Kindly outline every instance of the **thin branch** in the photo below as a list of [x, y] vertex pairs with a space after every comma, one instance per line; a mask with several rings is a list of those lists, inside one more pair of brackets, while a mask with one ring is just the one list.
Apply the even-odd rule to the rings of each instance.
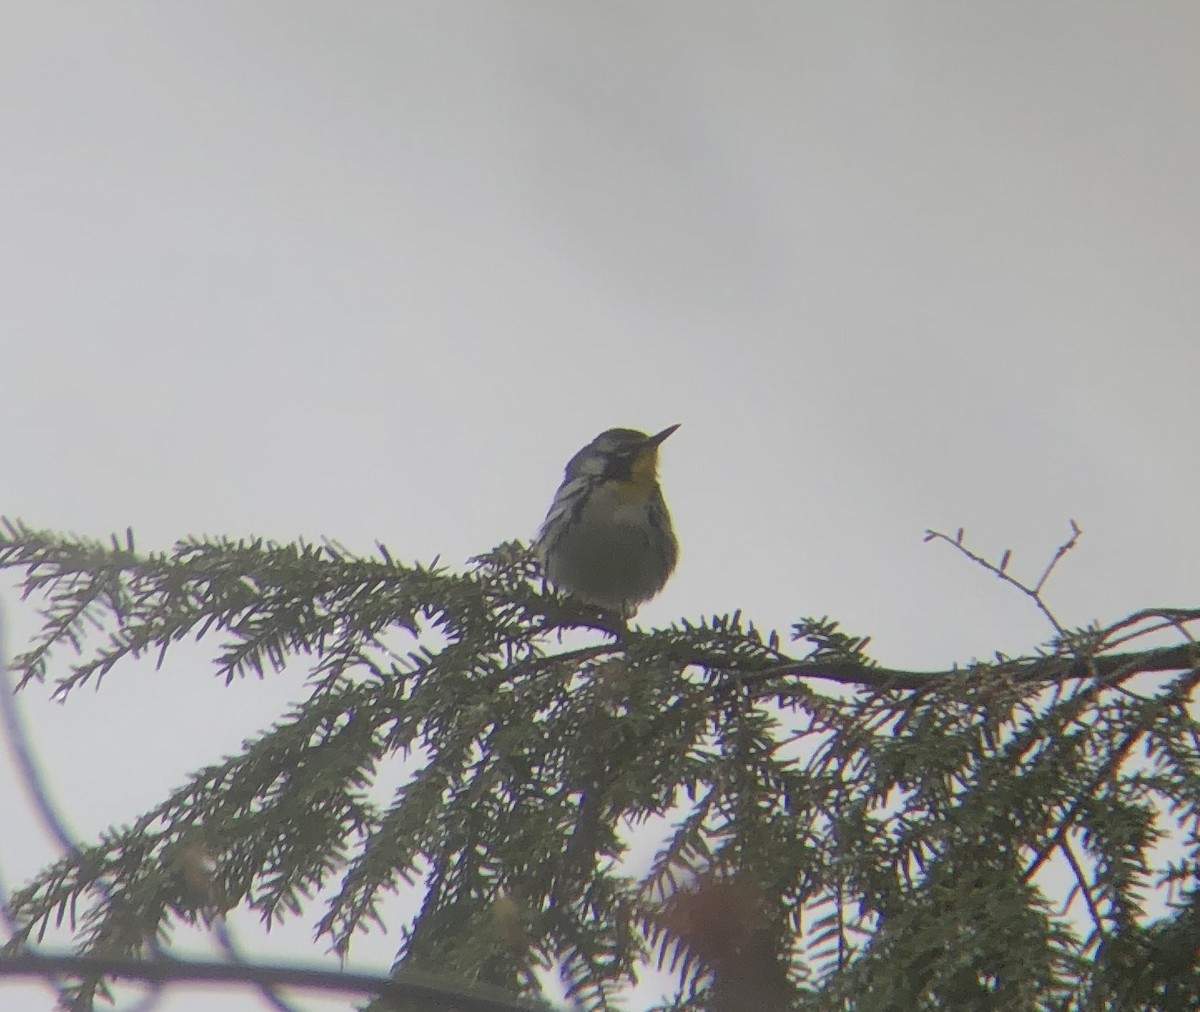
[[[1172, 628], [1180, 632], [1183, 637], [1192, 643], [1196, 639], [1186, 627], [1186, 623], [1200, 620], [1200, 610], [1191, 609], [1153, 608], [1139, 611], [1111, 625], [1104, 629], [1102, 638], [1106, 648], [1109, 649], [1165, 629]], [[1113, 634], [1153, 619], [1158, 623], [1118, 636]]]
[[[1189, 642], [1170, 647], [1144, 651], [1102, 655], [1094, 658], [1055, 656], [1021, 659], [985, 666], [982, 675], [976, 669], [956, 667], [951, 669], [920, 671], [885, 668], [852, 661], [798, 661], [769, 666], [742, 676], [742, 684], [753, 685], [783, 678], [811, 678], [880, 690], [929, 690], [944, 687], [942, 683], [984, 677], [991, 679], [1007, 677], [1021, 684], [1049, 683], [1114, 675], [1128, 666], [1130, 674], [1192, 669], [1200, 660], [1200, 649]], [[787, 695], [787, 687], [772, 686], [761, 693], [767, 695]], [[704, 664], [706, 658], [696, 657], [693, 663]]]
[[1095, 926], [1095, 931], [1098, 936], [1103, 936], [1104, 928], [1103, 918], [1092, 895], [1092, 888], [1069, 840], [1064, 838], [1061, 849], [1076, 879], [1079, 889]]
[[1058, 547], [1054, 555], [1035, 584], [1031, 586], [1012, 576], [1007, 569], [1012, 554], [1010, 550], [1005, 551], [999, 563], [995, 563], [968, 548], [964, 542], [964, 531], [960, 528], [954, 537], [934, 530], [927, 530], [923, 539], [927, 542], [937, 540], [944, 541], [972, 561], [1031, 598], [1056, 631], [1059, 636], [1065, 636], [1066, 630], [1045, 602], [1041, 593], [1048, 579], [1062, 558], [1077, 545], [1082, 532], [1073, 518], [1070, 523], [1072, 533], [1070, 538]]
[[[223, 916], [219, 916], [214, 920], [213, 933], [221, 950], [232, 965], [243, 966], [249, 965], [239, 949], [231, 929]], [[257, 988], [262, 999], [277, 1012], [296, 1012], [295, 1008], [282, 999], [270, 984], [258, 981]]]
[[[43, 828], [60, 847], [69, 854], [78, 854], [78, 847], [54, 801], [30, 742], [15, 696], [18, 689], [11, 684], [6, 666], [0, 655], [0, 716], [19, 778], [31, 806], [37, 814]], [[3, 650], [3, 641], [0, 637], [0, 650]]]
[[1058, 564], [1066, 554], [1077, 546], [1082, 530], [1074, 519], [1070, 519], [1071, 537], [1057, 548], [1055, 553], [1032, 590], [1036, 594], [1040, 594], [1050, 576]]
[[260, 987], [290, 987], [318, 991], [383, 997], [392, 1001], [420, 1002], [423, 1010], [436, 1012], [546, 1012], [546, 1004], [481, 993], [481, 989], [465, 989], [409, 979], [395, 979], [378, 975], [319, 970], [287, 964], [232, 964], [220, 961], [114, 959], [66, 954], [24, 954], [0, 957], [0, 977], [41, 977], [49, 979], [60, 976], [113, 977], [159, 984], [192, 983], [243, 983]]

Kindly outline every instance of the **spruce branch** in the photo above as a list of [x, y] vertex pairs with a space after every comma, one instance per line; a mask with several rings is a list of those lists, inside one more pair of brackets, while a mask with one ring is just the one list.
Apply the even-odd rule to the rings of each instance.
[[[1189, 707], [1197, 685], [1196, 609], [1161, 608], [1071, 631], [1055, 621], [1056, 640], [1035, 654], [928, 671], [889, 669], [867, 654], [871, 642], [824, 617], [797, 621], [789, 641], [733, 612], [651, 629], [629, 627], [545, 590], [526, 547], [514, 542], [478, 558], [464, 571], [402, 563], [384, 546], [362, 557], [333, 542], [281, 545], [254, 539], [184, 540], [166, 552], [139, 553], [130, 534], [108, 545], [7, 524], [0, 536], [0, 567], [23, 572], [23, 591], [43, 607], [42, 627], [19, 662], [23, 685], [50, 678], [59, 697], [151, 655], [170, 678], [174, 645], [199, 638], [224, 681], [307, 667], [310, 695], [238, 751], [199, 770], [152, 810], [62, 854], [10, 899], [14, 956], [67, 930], [88, 957], [109, 960], [96, 988], [154, 937], [165, 945], [176, 923], [220, 927], [233, 908], [256, 910], [266, 924], [312, 912], [319, 938], [347, 960], [357, 935], [388, 920], [387, 897], [402, 887], [420, 891], [420, 910], [397, 930], [397, 976], [430, 971], [532, 995], [531, 966], [559, 964], [581, 1008], [609, 1008], [645, 964], [656, 959], [681, 974], [674, 1008], [713, 1009], [737, 998], [739, 966], [772, 980], [771, 1000], [840, 1008], [869, 994], [898, 1008], [977, 1007], [989, 1001], [1070, 1003], [1094, 988], [1097, 956], [1140, 938], [1139, 897], [1155, 874], [1181, 894], [1200, 888], [1200, 729]], [[1074, 871], [1097, 936], [1089, 940], [1047, 905], [1038, 871], [1057, 853]], [[1009, 577], [1008, 558], [987, 565], [1039, 605], [1048, 579], [1079, 535], [1077, 528], [1034, 582]], [[1171, 813], [1186, 852], [1173, 865], [1154, 852], [1157, 812]], [[628, 864], [628, 828], [659, 833], [648, 868]], [[743, 909], [735, 939], [709, 930], [712, 906]], [[405, 780], [389, 797], [376, 789], [381, 770], [402, 762]], [[580, 806], [595, 810], [580, 838]], [[1173, 939], [1172, 921], [1153, 936]]]

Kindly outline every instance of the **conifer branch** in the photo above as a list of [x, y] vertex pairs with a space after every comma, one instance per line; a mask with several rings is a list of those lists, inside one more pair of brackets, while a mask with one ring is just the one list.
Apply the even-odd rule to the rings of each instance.
[[[73, 845], [8, 900], [13, 959], [64, 933], [105, 967], [74, 988], [82, 1010], [113, 975], [170, 960], [134, 960], [179, 922], [219, 929], [228, 910], [253, 909], [269, 924], [313, 907], [319, 933], [344, 958], [357, 934], [386, 919], [384, 899], [403, 884], [421, 888], [422, 906], [398, 940], [398, 971], [483, 980], [511, 993], [535, 991], [530, 967], [558, 962], [583, 1009], [603, 1010], [655, 954], [680, 973], [676, 1009], [711, 1009], [737, 992], [737, 942], [702, 922], [714, 898], [736, 898], [756, 966], [771, 969], [774, 1002], [796, 990], [846, 1005], [869, 993], [898, 1007], [1035, 1007], [1038, 994], [1083, 1002], [1103, 975], [1086, 961], [1140, 937], [1136, 913], [1149, 874], [1190, 895], [1200, 889], [1200, 725], [1188, 707], [1199, 681], [1196, 609], [1151, 608], [1109, 625], [1067, 629], [1042, 598], [1049, 577], [1078, 539], [1078, 527], [1032, 583], [967, 549], [964, 554], [1022, 591], [1055, 623], [1055, 639], [1037, 654], [922, 672], [887, 668], [868, 655], [870, 641], [823, 617], [797, 621], [789, 640], [731, 613], [654, 629], [633, 628], [546, 591], [525, 545], [503, 545], [460, 572], [399, 562], [385, 546], [363, 558], [335, 543], [279, 545], [255, 539], [181, 542], [166, 552], [139, 554], [129, 533], [107, 545], [7, 524], [0, 536], [0, 569], [23, 570], [23, 590], [43, 607], [43, 627], [17, 663], [24, 684], [53, 678], [57, 697], [148, 656], [167, 669], [180, 641], [211, 643], [212, 670], [227, 682], [308, 666], [311, 695], [239, 751], [195, 773], [159, 805], [86, 845]], [[1048, 911], [1037, 872], [1061, 850], [1104, 937], [1093, 946]], [[656, 854], [644, 872], [626, 867], [627, 827], [657, 830]], [[1183, 857], [1169, 865], [1151, 846], [1163, 811], [1181, 833]], [[410, 773], [389, 799], [372, 792], [383, 764], [404, 756]], [[1172, 940], [1189, 924], [1189, 906], [1145, 934]], [[593, 817], [566, 855], [585, 806]]]

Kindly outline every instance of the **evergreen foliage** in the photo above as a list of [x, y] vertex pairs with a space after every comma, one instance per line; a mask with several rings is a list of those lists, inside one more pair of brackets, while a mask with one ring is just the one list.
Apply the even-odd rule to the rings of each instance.
[[[1200, 1005], [1200, 729], [1193, 699], [1200, 675], [1190, 629], [1200, 612], [1156, 609], [1104, 628], [1061, 629], [1040, 655], [927, 673], [886, 670], [867, 657], [868, 642], [825, 618], [798, 621], [786, 644], [737, 613], [643, 630], [544, 590], [525, 546], [506, 543], [460, 572], [399, 562], [385, 547], [365, 558], [332, 544], [187, 539], [167, 553], [139, 554], [130, 536], [105, 545], [8, 523], [0, 541], [0, 567], [22, 570], [25, 592], [42, 604], [41, 634], [12, 664], [23, 685], [52, 679], [59, 699], [144, 655], [168, 665], [172, 646], [190, 638], [213, 644], [213, 671], [227, 682], [307, 665], [309, 697], [240, 751], [197, 772], [151, 812], [62, 857], [10, 897], [14, 953], [66, 922], [82, 954], [119, 959], [143, 955], [177, 923], [209, 924], [234, 907], [259, 911], [265, 922], [305, 914], [331, 949], [346, 955], [357, 932], [384, 926], [397, 937], [397, 970], [532, 993], [532, 966], [558, 964], [582, 1008], [608, 1009], [647, 963], [673, 968], [680, 988], [669, 1009], [1193, 1009]], [[625, 868], [623, 826], [660, 827], [662, 843], [644, 875]], [[417, 882], [425, 898], [410, 925], [381, 924], [381, 902], [403, 884]], [[411, 775], [390, 800], [371, 792], [380, 764], [407, 756]], [[90, 1004], [96, 978], [74, 989], [79, 1008]], [[1167, 896], [1166, 911], [1146, 912], [1151, 896]]]

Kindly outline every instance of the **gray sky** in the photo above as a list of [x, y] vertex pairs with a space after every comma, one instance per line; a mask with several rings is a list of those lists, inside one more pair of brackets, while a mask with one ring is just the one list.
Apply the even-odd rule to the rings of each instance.
[[[935, 666], [1034, 647], [1050, 630], [1026, 600], [920, 535], [964, 525], [973, 544], [1033, 576], [1076, 518], [1086, 533], [1049, 592], [1063, 622], [1109, 621], [1142, 606], [1196, 604], [1198, 472], [1194, 465], [1200, 293], [1199, 7], [1191, 3], [771, 4], [476, 2], [271, 3], [9, 5], [0, 15], [0, 285], [6, 317], [2, 397], [6, 460], [0, 510], [38, 525], [100, 536], [131, 525], [146, 548], [192, 534], [334, 537], [360, 549], [382, 539], [402, 558], [453, 562], [536, 530], [569, 455], [603, 428], [683, 426], [663, 449], [663, 477], [684, 551], [677, 577], [640, 615], [647, 624], [741, 607], [764, 626], [827, 613], [873, 641], [884, 663]], [[61, 800], [81, 835], [130, 819], [194, 769], [232, 749], [302, 692], [296, 678], [222, 687], [184, 652], [164, 672], [117, 671], [99, 694], [83, 691], [59, 708], [36, 688], [22, 699]], [[52, 853], [34, 825], [10, 834], [7, 816], [2, 869], [10, 881], [31, 873]], [[30, 613], [4, 592], [10, 651], [30, 631]], [[263, 951], [313, 957], [304, 928], [266, 942]], [[361, 968], [385, 967], [394, 944], [377, 938], [360, 949]], [[45, 1008], [43, 991], [12, 988], [4, 1007]], [[161, 1006], [171, 1012], [211, 1007], [212, 997], [181, 994]], [[21, 800], [0, 777], [3, 811]]]

